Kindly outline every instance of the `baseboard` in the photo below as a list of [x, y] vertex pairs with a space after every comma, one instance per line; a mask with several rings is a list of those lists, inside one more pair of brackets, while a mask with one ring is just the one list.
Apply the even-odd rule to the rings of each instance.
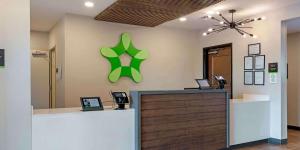
[[300, 127], [291, 125], [288, 125], [288, 129], [297, 130], [299, 130], [300, 132]]
[[287, 144], [288, 140], [286, 139], [281, 139], [269, 138], [268, 141], [268, 143], [273, 144], [280, 145]]
[[287, 139], [283, 139], [267, 138], [269, 139], [265, 139], [257, 141], [251, 142], [240, 144], [230, 146], [230, 149], [238, 149], [246, 147], [253, 146], [265, 143], [268, 143], [278, 145], [282, 145], [287, 144], [288, 140]]
[[230, 149], [238, 149], [246, 147], [253, 146], [265, 143], [268, 143], [268, 139], [264, 139], [262, 140], [251, 142], [240, 144], [230, 146]]

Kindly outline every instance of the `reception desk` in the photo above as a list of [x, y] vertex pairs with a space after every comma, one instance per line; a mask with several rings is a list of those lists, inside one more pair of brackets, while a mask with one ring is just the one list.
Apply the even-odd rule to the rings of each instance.
[[32, 117], [32, 150], [134, 150], [134, 109], [120, 110], [112, 110], [111, 108], [107, 108], [103, 111], [82, 112], [80, 108], [64, 108], [60, 109], [52, 109], [34, 110], [34, 113]]
[[226, 92], [222, 90], [183, 90], [179, 91], [141, 91], [131, 92], [132, 103], [131, 104], [136, 111], [135, 116], [135, 120], [136, 129], [135, 133], [136, 145], [136, 150], [197, 150], [201, 149], [206, 150], [215, 150], [229, 147], [229, 100]]
[[230, 124], [231, 128], [230, 133], [231, 131], [230, 141], [231, 145], [236, 145], [263, 140], [268, 140], [270, 137], [270, 105], [271, 101], [268, 95], [266, 95], [244, 94], [242, 99], [232, 99], [230, 105]]

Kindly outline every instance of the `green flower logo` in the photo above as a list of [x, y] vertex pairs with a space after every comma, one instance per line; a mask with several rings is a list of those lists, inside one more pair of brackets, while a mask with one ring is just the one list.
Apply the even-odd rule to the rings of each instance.
[[[121, 77], [130, 77], [134, 82], [138, 83], [142, 81], [142, 76], [140, 72], [140, 66], [143, 61], [148, 58], [148, 52], [144, 50], [140, 50], [135, 48], [132, 43], [131, 39], [128, 33], [123, 33], [122, 32], [120, 41], [117, 46], [110, 48], [102, 48], [100, 49], [100, 53], [106, 58], [107, 58], [111, 65], [111, 71], [108, 77], [109, 80], [114, 83], [118, 81]], [[128, 54], [131, 57], [130, 66], [122, 66], [121, 59], [120, 61], [120, 56], [124, 54]]]

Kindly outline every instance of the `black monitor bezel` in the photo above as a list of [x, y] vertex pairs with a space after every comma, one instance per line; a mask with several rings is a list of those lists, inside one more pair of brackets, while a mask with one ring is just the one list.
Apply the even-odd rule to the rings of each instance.
[[[111, 92], [112, 95], [116, 104], [128, 104], [129, 103], [129, 99], [127, 93], [125, 92]], [[126, 97], [126, 102], [122, 103], [118, 103], [115, 97], [116, 97], [115, 94], [116, 93], [124, 93], [127, 98]]]
[[[100, 97], [82, 97], [80, 98], [82, 109], [82, 111], [99, 111], [104, 110], [102, 102]], [[99, 104], [99, 107], [88, 107], [88, 108], [84, 105], [83, 101], [86, 99], [97, 99]]]

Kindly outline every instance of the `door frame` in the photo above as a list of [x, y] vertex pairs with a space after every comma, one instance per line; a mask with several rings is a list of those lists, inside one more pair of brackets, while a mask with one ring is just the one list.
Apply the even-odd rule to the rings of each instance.
[[[56, 107], [56, 46], [55, 46], [49, 50], [49, 108], [51, 109]], [[55, 78], [53, 81], [53, 64], [52, 60], [53, 62], [52, 55], [54, 51], [55, 63], [55, 67], [54, 65], [55, 69]]]
[[214, 49], [222, 48], [227, 47], [231, 47], [231, 98], [233, 98], [233, 79], [232, 81], [233, 77], [233, 48], [232, 43], [229, 43], [225, 44], [219, 45], [208, 47], [203, 48], [203, 77], [204, 79], [208, 79], [208, 67], [209, 69], [208, 64], [208, 56], [209, 50]]

